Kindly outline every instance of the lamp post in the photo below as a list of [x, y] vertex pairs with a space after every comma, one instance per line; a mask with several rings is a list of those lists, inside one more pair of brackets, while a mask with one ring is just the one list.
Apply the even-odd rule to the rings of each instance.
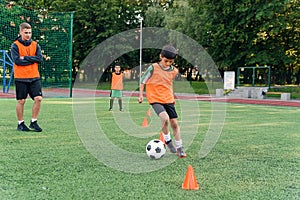
[[140, 59], [139, 74], [139, 84], [141, 81], [142, 65], [142, 30], [143, 24], [142, 26], [143, 19], [144, 18], [140, 17]]

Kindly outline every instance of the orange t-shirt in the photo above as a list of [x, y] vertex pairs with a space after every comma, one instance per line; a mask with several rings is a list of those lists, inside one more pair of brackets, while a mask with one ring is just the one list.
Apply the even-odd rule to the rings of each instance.
[[[40, 75], [38, 69], [38, 63], [33, 63], [33, 64], [25, 66], [21, 66], [14, 64], [14, 78], [36, 78], [40, 77]], [[18, 41], [13, 42], [18, 46], [19, 54], [21, 56], [34, 56], [36, 55], [37, 43], [34, 41], [33, 40], [29, 46], [25, 46], [21, 43]]]
[[117, 74], [114, 72], [112, 74], [112, 78], [111, 89], [114, 90], [123, 90], [123, 73]]
[[173, 71], [168, 71], [164, 70], [156, 63], [152, 65], [153, 67], [153, 73], [151, 77], [149, 79], [146, 84], [146, 96], [150, 104], [153, 103], [162, 103], [164, 104], [169, 103], [173, 103], [175, 102], [174, 98], [173, 85], [173, 81], [177, 74], [178, 74], [178, 71], [175, 67]]

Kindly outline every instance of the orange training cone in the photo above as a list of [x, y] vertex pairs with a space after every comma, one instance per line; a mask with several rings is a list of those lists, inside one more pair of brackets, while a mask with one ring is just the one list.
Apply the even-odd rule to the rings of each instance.
[[148, 121], [147, 117], [145, 117], [143, 122], [142, 125], [144, 127], [148, 127]]
[[190, 164], [188, 167], [184, 181], [182, 184], [182, 189], [189, 190], [198, 190], [199, 188], [199, 186], [196, 179], [193, 168]]
[[146, 116], [151, 116], [152, 114], [151, 113], [151, 109], [149, 108], [146, 114], [148, 115]]
[[165, 144], [166, 144], [163, 134], [163, 132], [161, 132], [160, 135], [159, 140], [163, 142]]

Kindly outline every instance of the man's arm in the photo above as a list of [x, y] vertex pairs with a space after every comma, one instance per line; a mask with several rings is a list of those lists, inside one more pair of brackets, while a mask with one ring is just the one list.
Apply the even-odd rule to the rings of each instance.
[[12, 44], [11, 51], [11, 56], [15, 64], [21, 66], [25, 66], [33, 64], [35, 62], [33, 62], [26, 60], [25, 59], [20, 57], [18, 47], [16, 44]]
[[37, 44], [36, 55], [34, 56], [24, 56], [24, 60], [34, 63], [41, 63], [43, 58], [42, 55], [40, 46]]

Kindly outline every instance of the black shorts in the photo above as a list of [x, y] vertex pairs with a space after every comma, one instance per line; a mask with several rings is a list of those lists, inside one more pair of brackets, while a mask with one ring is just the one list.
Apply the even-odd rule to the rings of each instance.
[[42, 96], [42, 87], [41, 82], [39, 79], [31, 82], [15, 81], [16, 89], [16, 98], [17, 100], [26, 99], [28, 95], [33, 99], [37, 96]]
[[169, 116], [170, 119], [178, 118], [178, 116], [176, 112], [175, 107], [173, 103], [169, 104], [162, 104], [158, 103], [154, 103], [152, 104], [151, 104], [153, 108], [157, 115], [159, 115], [161, 112], [166, 111]]

